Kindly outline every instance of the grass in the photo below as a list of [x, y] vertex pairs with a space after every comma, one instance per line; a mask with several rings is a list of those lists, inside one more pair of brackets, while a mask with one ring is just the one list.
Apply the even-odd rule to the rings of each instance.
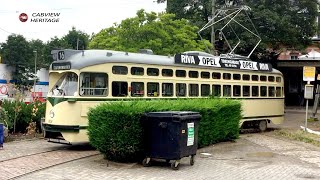
[[320, 147], [320, 136], [315, 134], [308, 133], [301, 130], [294, 131], [285, 129], [280, 129], [282, 130], [277, 130], [275, 131], [275, 135], [299, 141], [315, 145], [316, 146]]

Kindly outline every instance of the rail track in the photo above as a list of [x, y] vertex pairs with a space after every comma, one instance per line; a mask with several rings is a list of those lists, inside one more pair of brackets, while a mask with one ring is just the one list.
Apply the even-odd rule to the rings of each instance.
[[[65, 146], [60, 148], [50, 148], [46, 150], [39, 152], [20, 155], [0, 160], [0, 180], [9, 179], [14, 179], [38, 171], [51, 167], [62, 164], [88, 157], [99, 155], [99, 152], [90, 148], [83, 146]], [[0, 154], [5, 153], [4, 149]], [[11, 152], [6, 152], [9, 153]]]

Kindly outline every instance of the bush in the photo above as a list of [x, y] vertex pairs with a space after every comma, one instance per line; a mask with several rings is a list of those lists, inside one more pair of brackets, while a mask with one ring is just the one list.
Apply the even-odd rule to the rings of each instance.
[[89, 123], [88, 132], [91, 145], [98, 149], [107, 159], [122, 162], [131, 162], [139, 160], [143, 157], [143, 130], [140, 121], [145, 112], [170, 111], [192, 111], [199, 112], [202, 116], [199, 127], [198, 140], [198, 146], [203, 147], [214, 143], [236, 139], [239, 135], [239, 122], [241, 118], [241, 104], [239, 101], [224, 99], [181, 99], [177, 100], [171, 100], [129, 101], [125, 101], [110, 103], [104, 103], [90, 110], [88, 114]]
[[[25, 133], [28, 126], [31, 121], [36, 122], [38, 132], [42, 131], [41, 130], [40, 126], [41, 120], [41, 118], [45, 116], [45, 103], [42, 103], [38, 101], [27, 104], [23, 102], [19, 101], [5, 101], [4, 100], [3, 105], [4, 110], [8, 112], [9, 120], [8, 122], [9, 128], [8, 128], [10, 132], [13, 132], [13, 128], [15, 116], [16, 116], [16, 132], [18, 132]], [[34, 115], [34, 107], [38, 108], [37, 109], [36, 113]]]

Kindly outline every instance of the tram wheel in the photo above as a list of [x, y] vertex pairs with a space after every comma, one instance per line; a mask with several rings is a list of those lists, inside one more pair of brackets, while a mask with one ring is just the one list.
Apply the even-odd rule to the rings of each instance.
[[261, 120], [260, 122], [259, 120], [258, 129], [262, 132], [266, 131], [267, 127], [267, 121], [265, 120]]

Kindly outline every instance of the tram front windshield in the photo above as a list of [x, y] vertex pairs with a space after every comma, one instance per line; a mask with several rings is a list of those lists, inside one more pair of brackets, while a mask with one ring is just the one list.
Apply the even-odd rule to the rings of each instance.
[[54, 96], [75, 96], [77, 95], [78, 83], [78, 75], [72, 72], [67, 72], [69, 73], [65, 73], [57, 82], [54, 86], [52, 90], [51, 91]]

